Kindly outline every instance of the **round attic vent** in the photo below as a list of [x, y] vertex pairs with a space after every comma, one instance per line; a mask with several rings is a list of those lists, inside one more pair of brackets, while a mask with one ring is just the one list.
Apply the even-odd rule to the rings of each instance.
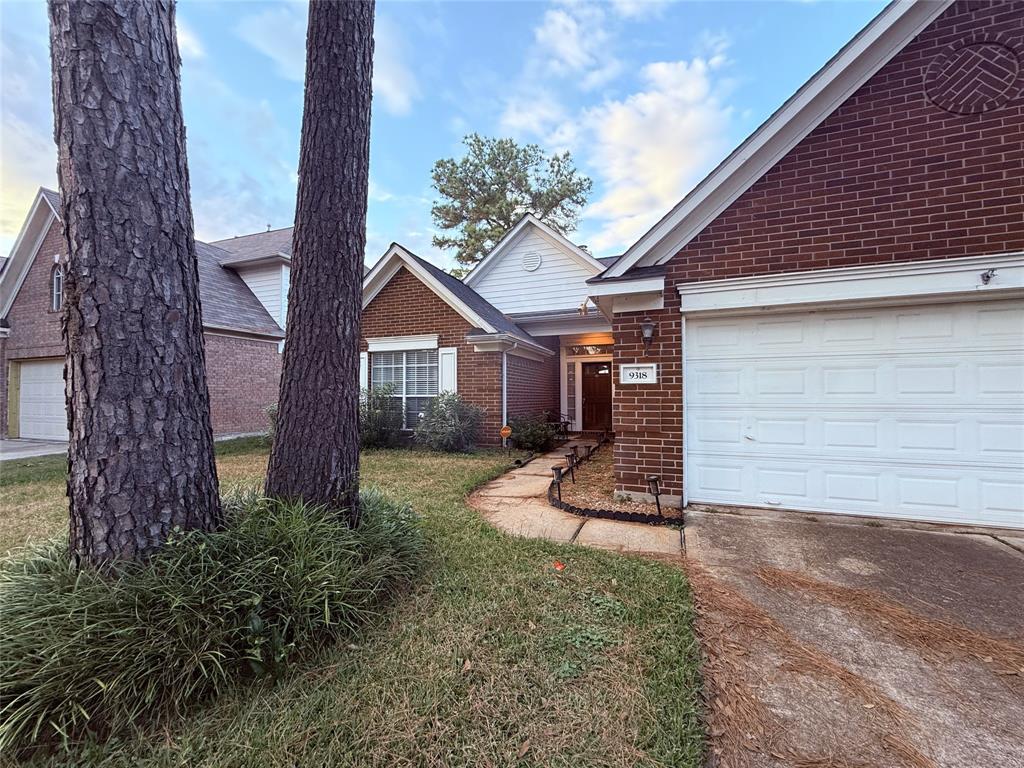
[[537, 270], [541, 264], [542, 258], [540, 254], [535, 252], [531, 252], [524, 255], [522, 259], [522, 266], [525, 271], [531, 272]]
[[950, 113], [967, 115], [978, 114], [999, 108], [1014, 98], [1020, 90], [1021, 56], [1010, 44], [996, 37], [991, 39], [978, 35], [942, 53], [932, 61], [925, 78], [926, 94], [933, 104]]

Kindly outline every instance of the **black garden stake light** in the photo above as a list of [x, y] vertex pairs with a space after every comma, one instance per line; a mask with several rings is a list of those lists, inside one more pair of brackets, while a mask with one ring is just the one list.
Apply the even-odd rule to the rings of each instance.
[[563, 468], [557, 465], [552, 467], [553, 481], [556, 487], [558, 501], [561, 502], [561, 486], [563, 479]]
[[656, 475], [647, 476], [647, 481], [648, 487], [651, 493], [655, 498], [658, 516], [661, 517], [662, 513], [660, 505], [660, 476]]
[[567, 467], [569, 471], [571, 481], [575, 483], [574, 471], [576, 464], [577, 458], [574, 453], [571, 452], [566, 454]]

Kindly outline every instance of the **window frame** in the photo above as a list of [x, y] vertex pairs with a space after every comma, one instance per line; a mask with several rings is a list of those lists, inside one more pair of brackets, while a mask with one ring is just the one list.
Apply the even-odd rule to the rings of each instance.
[[[433, 400], [441, 393], [440, 378], [441, 373], [439, 349], [435, 348], [420, 349], [381, 350], [369, 353], [367, 364], [368, 372], [368, 385], [370, 389], [388, 384], [395, 385], [401, 382], [401, 391], [393, 394], [391, 399], [396, 400], [402, 416], [402, 431], [412, 431], [417, 424], [409, 424], [409, 400]], [[409, 394], [409, 370], [415, 367], [433, 369], [433, 392], [427, 395]], [[392, 361], [385, 366], [393, 371], [401, 370], [400, 379], [394, 377], [392, 381], [381, 381], [376, 379], [375, 371], [379, 370], [374, 360], [389, 355], [394, 362], [400, 356], [401, 366]], [[433, 360], [425, 364], [409, 363], [409, 355], [422, 354], [432, 355]], [[430, 379], [428, 373], [428, 389]]]
[[50, 279], [50, 312], [58, 312], [62, 310], [64, 299], [64, 275], [63, 264], [58, 262], [54, 266], [51, 272]]

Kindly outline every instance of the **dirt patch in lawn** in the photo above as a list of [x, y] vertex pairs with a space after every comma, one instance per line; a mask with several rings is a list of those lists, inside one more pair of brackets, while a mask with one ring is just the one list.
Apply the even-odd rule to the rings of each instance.
[[[590, 460], [579, 465], [575, 471], [575, 482], [569, 481], [567, 472], [566, 480], [562, 485], [562, 500], [578, 507], [656, 516], [658, 512], [656, 505], [615, 498], [615, 485], [613, 463], [613, 447], [609, 444], [601, 447]], [[681, 517], [680, 509], [663, 506], [662, 511], [664, 518], [677, 519]]]

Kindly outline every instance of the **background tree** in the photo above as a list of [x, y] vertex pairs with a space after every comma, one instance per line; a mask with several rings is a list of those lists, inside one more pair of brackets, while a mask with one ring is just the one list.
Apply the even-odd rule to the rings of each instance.
[[374, 3], [370, 2], [313, 2], [309, 5], [305, 96], [287, 322], [277, 426], [266, 483], [267, 495], [335, 505], [348, 509], [351, 524], [358, 524], [359, 398], [359, 344], [368, 183]]
[[220, 523], [219, 493], [213, 451], [179, 75], [180, 62], [175, 33], [174, 6], [172, 0], [51, 0], [49, 7], [54, 112], [65, 241], [69, 255], [65, 270], [64, 332], [67, 348], [65, 371], [70, 439], [68, 455], [71, 553], [96, 566], [115, 559], [139, 558], [159, 548], [173, 528], [210, 530]]
[[563, 235], [576, 229], [580, 209], [585, 204], [592, 187], [592, 180], [576, 172], [570, 152], [547, 156], [537, 144], [521, 146], [511, 139], [486, 138], [474, 133], [462, 139], [468, 151], [461, 159], [447, 158], [436, 161], [432, 173], [433, 185], [443, 199], [432, 204], [432, 218], [437, 227], [457, 233], [434, 236], [433, 245], [440, 248], [456, 248], [456, 260], [467, 270], [477, 263], [526, 212], [532, 213]]

